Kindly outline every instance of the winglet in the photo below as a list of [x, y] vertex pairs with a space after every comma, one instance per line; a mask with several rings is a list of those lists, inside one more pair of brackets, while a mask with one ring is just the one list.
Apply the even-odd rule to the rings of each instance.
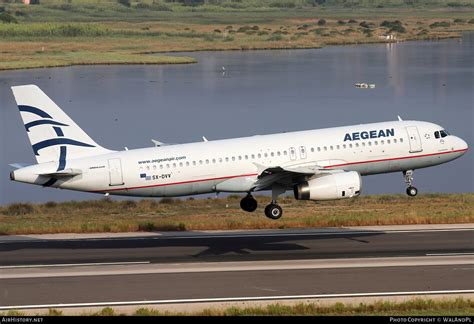
[[204, 142], [208, 142], [208, 139], [204, 136], [202, 136], [202, 138]]
[[403, 121], [403, 120], [399, 115], [397, 116], [399, 121]]

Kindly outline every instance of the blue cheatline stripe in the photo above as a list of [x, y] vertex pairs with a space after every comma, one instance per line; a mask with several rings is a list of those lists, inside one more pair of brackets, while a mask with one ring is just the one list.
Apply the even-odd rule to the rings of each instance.
[[58, 179], [52, 178], [50, 179], [45, 183], [41, 186], [45, 187], [49, 187], [53, 185], [57, 180]]
[[64, 137], [64, 134], [61, 128], [59, 127], [53, 127], [58, 137]]
[[53, 125], [64, 126], [69, 126], [69, 125], [58, 122], [51, 120], [38, 120], [36, 121], [35, 121], [25, 124], [26, 131], [30, 132], [29, 131], [29, 129], [35, 126], [47, 124]]
[[40, 142], [33, 145], [32, 144], [33, 150], [35, 155], [39, 155], [38, 151], [44, 148], [52, 146], [65, 144], [69, 145], [87, 147], [96, 147], [93, 145], [89, 144], [70, 139], [66, 138], [57, 138], [55, 139], [51, 139]]
[[66, 165], [67, 147], [65, 146], [61, 146], [60, 149], [59, 165], [57, 171], [59, 171], [64, 170]]
[[18, 107], [20, 111], [32, 113], [44, 118], [52, 118], [49, 114], [38, 108], [26, 105], [19, 105]]

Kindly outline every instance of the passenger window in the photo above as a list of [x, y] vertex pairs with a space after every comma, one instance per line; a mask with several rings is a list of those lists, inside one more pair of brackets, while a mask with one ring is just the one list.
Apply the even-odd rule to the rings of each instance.
[[209, 160], [207, 158], [206, 160], [206, 164], [209, 164]]
[[321, 150], [321, 148], [319, 147], [317, 149], [319, 153]]
[[288, 155], [287, 154], [287, 151], [285, 151], [287, 150], [283, 151], [284, 156]]
[[281, 155], [280, 151], [277, 151], [277, 156], [280, 156]]
[[349, 144], [349, 147], [352, 148], [354, 146], [351, 144]]
[[173, 163], [173, 168], [176, 168], [177, 164], [176, 166], [176, 163]]
[[371, 146], [372, 146], [372, 144], [369, 140], [368, 145]]
[[235, 161], [235, 157], [233, 155], [232, 160], [233, 161]]
[[343, 144], [343, 148], [346, 149], [346, 144]]
[[193, 166], [196, 166], [196, 161], [191, 162], [193, 163]]
[[146, 166], [146, 170], [150, 170], [150, 167], [148, 166]]
[[212, 163], [216, 164], [214, 163], [216, 163], [216, 159], [212, 159]]
[[259, 158], [261, 158], [261, 154], [259, 152], [258, 157]]
[[365, 142], [362, 142], [362, 146], [365, 147]]
[[180, 167], [183, 167], [183, 163], [181, 161], [179, 164]]
[[191, 164], [188, 162], [186, 162], [186, 166], [189, 166]]
[[403, 138], [400, 138], [400, 142], [403, 143]]
[[336, 147], [338, 151], [340, 149], [340, 145], [338, 145]]
[[201, 160], [199, 160], [199, 164], [202, 165], [203, 163], [203, 161]]
[[393, 142], [396, 143], [397, 143], [397, 139], [393, 139]]
[[324, 147], [324, 151], [327, 151], [327, 147], [325, 145]]
[[238, 156], [238, 160], [242, 160], [242, 157], [240, 156]]
[[333, 146], [330, 146], [330, 150], [333, 150]]
[[160, 165], [160, 169], [163, 169], [163, 165]]
[[153, 169], [156, 170], [156, 165], [153, 165]]
[[274, 157], [274, 152], [271, 152], [270, 156], [271, 154], [271, 157]]
[[358, 147], [359, 147], [359, 143], [356, 143], [355, 146]]
[[389, 138], [387, 141], [387, 144], [391, 144], [391, 142]]
[[226, 162], [229, 162], [229, 158], [227, 156], [225, 159]]
[[312, 146], [311, 148], [311, 152], [314, 152], [314, 148]]
[[169, 168], [171, 166], [168, 164], [166, 164], [166, 167]]
[[265, 158], [269, 156], [268, 155], [267, 153], [264, 153], [264, 156]]

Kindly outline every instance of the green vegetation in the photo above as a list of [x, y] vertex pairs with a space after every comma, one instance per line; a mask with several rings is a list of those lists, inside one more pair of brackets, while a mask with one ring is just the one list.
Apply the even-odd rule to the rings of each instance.
[[[395, 40], [432, 39], [459, 37], [461, 32], [474, 30], [472, 9], [474, 5], [471, 0], [419, 0], [415, 1], [397, 0], [238, 0], [48, 0], [41, 0], [39, 5], [24, 6], [19, 0], [10, 0], [0, 6], [0, 50], [2, 54], [0, 69], [9, 69], [86, 64], [131, 64], [190, 63], [195, 62], [192, 58], [159, 56], [153, 53], [207, 50], [286, 49], [297, 48], [317, 48], [329, 45], [370, 43], [394, 41], [385, 37], [386, 32], [394, 34]], [[385, 21], [390, 24], [380, 26]]]
[[[335, 303], [331, 305], [320, 305], [313, 303], [301, 303], [290, 305], [286, 305], [278, 303], [260, 307], [236, 307], [205, 309], [197, 312], [186, 313], [163, 311], [156, 310], [152, 308], [141, 308], [125, 313], [118, 312], [109, 307], [105, 308], [100, 311], [92, 313], [85, 312], [79, 315], [94, 316], [114, 316], [125, 315], [148, 316], [178, 316], [183, 315], [206, 316], [243, 316], [256, 315], [279, 316], [304, 315], [311, 316], [324, 315], [322, 316], [335, 315], [341, 315], [350, 316], [354, 315], [395, 316], [468, 316], [474, 313], [474, 300], [460, 298], [440, 299], [435, 300], [422, 298], [414, 298], [414, 299], [400, 302], [382, 301], [376, 301], [372, 303], [347, 304], [341, 303]], [[38, 315], [59, 316], [66, 315], [60, 310], [50, 309], [47, 313], [43, 314], [32, 311], [28, 312], [23, 312], [13, 311], [0, 313], [0, 316], [24, 316], [33, 314]]]
[[248, 213], [241, 210], [239, 205], [241, 196], [235, 195], [217, 199], [190, 199], [185, 200], [166, 198], [159, 200], [128, 200], [116, 201], [109, 199], [86, 201], [72, 201], [60, 203], [49, 202], [42, 204], [17, 203], [0, 207], [0, 234], [13, 235], [17, 234], [115, 232], [209, 230], [298, 228], [404, 224], [470, 223], [474, 222], [474, 193], [464, 194], [426, 194], [413, 198], [403, 195], [379, 195], [360, 197], [354, 199], [317, 203], [306, 201], [295, 201], [293, 197], [281, 198], [279, 202], [285, 210], [284, 216], [278, 221], [269, 220], [263, 214], [262, 209], [269, 202], [269, 197], [257, 196], [259, 208], [255, 213]]

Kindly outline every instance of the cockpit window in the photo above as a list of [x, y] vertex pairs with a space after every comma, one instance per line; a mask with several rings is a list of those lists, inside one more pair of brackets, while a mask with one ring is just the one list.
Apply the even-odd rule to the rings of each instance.
[[434, 134], [436, 139], [439, 139], [440, 137], [440, 132], [438, 131], [437, 130]]
[[441, 137], [443, 138], [449, 135], [449, 133], [447, 131], [443, 130], [441, 130], [440, 133]]

